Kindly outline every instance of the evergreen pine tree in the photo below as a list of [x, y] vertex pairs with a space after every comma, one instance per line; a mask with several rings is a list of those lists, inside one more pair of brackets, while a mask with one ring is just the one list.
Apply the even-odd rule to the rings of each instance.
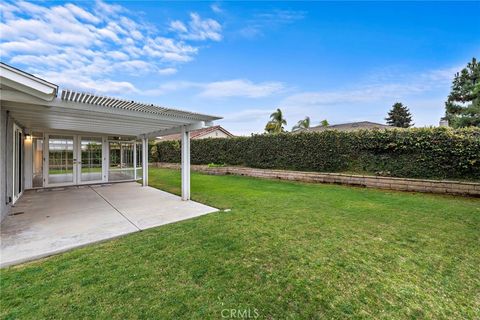
[[403, 106], [403, 104], [398, 102], [393, 105], [391, 110], [388, 113], [388, 117], [384, 119], [387, 121], [387, 124], [395, 127], [406, 128], [413, 126], [412, 120], [412, 116], [407, 106]]
[[473, 126], [480, 127], [480, 66], [475, 58], [472, 58], [472, 61], [468, 63], [466, 67], [456, 74], [452, 83], [451, 92], [445, 104], [446, 108], [445, 118], [453, 128]]

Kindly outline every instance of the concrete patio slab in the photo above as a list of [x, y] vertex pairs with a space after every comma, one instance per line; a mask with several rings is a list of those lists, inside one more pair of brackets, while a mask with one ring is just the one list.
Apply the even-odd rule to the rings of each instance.
[[170, 223], [203, 215], [217, 210], [217, 209], [192, 201], [182, 201], [180, 197], [151, 187], [143, 187], [138, 184], [133, 185], [129, 183], [125, 183], [103, 187], [99, 186], [93, 187], [95, 191], [107, 201], [113, 204], [116, 209], [141, 230]]
[[78, 247], [116, 237], [141, 230], [195, 217], [217, 211], [217, 209], [192, 201], [183, 201], [177, 196], [149, 187], [143, 187], [133, 182], [107, 185], [103, 186], [86, 186], [59, 188], [51, 190], [27, 191], [11, 210], [10, 214], [2, 223], [0, 227], [1, 231], [0, 267], [3, 267], [37, 259], [69, 250]]

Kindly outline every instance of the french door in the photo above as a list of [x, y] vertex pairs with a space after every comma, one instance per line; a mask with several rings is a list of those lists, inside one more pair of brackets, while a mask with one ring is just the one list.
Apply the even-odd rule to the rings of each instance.
[[77, 158], [78, 172], [78, 183], [88, 183], [103, 182], [103, 141], [102, 137], [78, 136], [78, 154]]
[[64, 186], [80, 184], [102, 182], [104, 177], [103, 172], [103, 141], [102, 137], [61, 134], [46, 134], [45, 138], [44, 151], [45, 157], [44, 174], [46, 186]]

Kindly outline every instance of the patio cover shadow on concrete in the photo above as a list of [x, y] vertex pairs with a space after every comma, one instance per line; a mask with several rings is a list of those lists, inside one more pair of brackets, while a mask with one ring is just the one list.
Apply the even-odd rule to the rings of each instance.
[[27, 191], [12, 209], [10, 215], [1, 223], [1, 236], [0, 267], [3, 267], [37, 259], [69, 250], [78, 247], [142, 230], [195, 217], [217, 211], [217, 209], [192, 201], [182, 201], [180, 197], [151, 187], [143, 187], [135, 182], [106, 185], [70, 187], [50, 190]]

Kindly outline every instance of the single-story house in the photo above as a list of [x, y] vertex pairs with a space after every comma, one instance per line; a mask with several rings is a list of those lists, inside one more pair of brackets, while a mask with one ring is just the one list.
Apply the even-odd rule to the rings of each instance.
[[9, 209], [21, 197], [25, 190], [57, 187], [76, 186], [142, 180], [143, 186], [148, 186], [148, 140], [175, 134], [182, 140], [182, 200], [190, 200], [190, 133], [213, 125], [213, 121], [220, 117], [185, 111], [123, 99], [63, 89], [57, 85], [1, 62], [0, 69], [0, 204], [1, 219], [5, 218]]
[[396, 127], [383, 124], [366, 121], [362, 121], [360, 122], [355, 122], [332, 125], [324, 126], [319, 126], [311, 127], [305, 130], [308, 131], [319, 132], [327, 130], [350, 131], [355, 131], [363, 129], [392, 129]]
[[[218, 124], [217, 126], [214, 126], [195, 130], [190, 133], [190, 139], [193, 140], [211, 138], [229, 138], [234, 137], [234, 135]], [[182, 135], [178, 134], [165, 135], [167, 136], [158, 137], [156, 140], [157, 142], [166, 141], [176, 141], [181, 140], [181, 136]]]

